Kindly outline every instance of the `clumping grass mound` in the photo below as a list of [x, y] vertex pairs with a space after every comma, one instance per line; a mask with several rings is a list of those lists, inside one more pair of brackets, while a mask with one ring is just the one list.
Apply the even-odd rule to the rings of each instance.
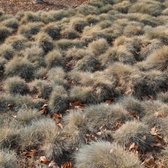
[[75, 18], [71, 20], [71, 24], [72, 28], [73, 28], [77, 31], [81, 33], [83, 30], [85, 26], [87, 26], [88, 23], [84, 20], [86, 19], [77, 18]]
[[2, 57], [8, 60], [12, 59], [15, 53], [14, 49], [9, 45], [4, 44], [3, 46], [2, 44], [1, 50], [1, 54], [0, 52], [1, 57]]
[[35, 80], [31, 83], [32, 87], [31, 90], [32, 94], [34, 92], [38, 94], [38, 97], [40, 97], [44, 99], [48, 99], [51, 93], [52, 89], [52, 85], [47, 82], [44, 80], [37, 79]]
[[90, 49], [96, 56], [101, 54], [105, 52], [108, 48], [109, 47], [107, 41], [104, 39], [100, 39], [96, 41], [93, 41], [93, 42], [89, 44], [88, 49]]
[[63, 66], [64, 64], [64, 59], [62, 55], [59, 51], [55, 50], [54, 50], [50, 52], [46, 55], [45, 59], [46, 65], [49, 67], [47, 68], [51, 68], [57, 66]]
[[93, 92], [93, 88], [91, 87], [77, 86], [75, 86], [71, 89], [70, 96], [73, 102], [74, 101], [78, 101], [78, 100], [83, 103], [94, 103], [96, 102], [96, 98]]
[[19, 26], [19, 22], [18, 19], [14, 18], [10, 18], [8, 19], [3, 21], [3, 24], [7, 27], [13, 29], [14, 33], [18, 28]]
[[159, 96], [157, 96], [159, 100], [161, 100], [163, 102], [167, 103], [168, 101], [168, 92], [163, 92], [159, 94], [157, 95]]
[[63, 113], [68, 108], [69, 104], [69, 100], [66, 90], [65, 91], [64, 87], [60, 86], [55, 86], [53, 89], [52, 94], [51, 92], [51, 96], [49, 100], [49, 106], [51, 110], [51, 111], [56, 113], [59, 112]]
[[16, 95], [14, 94], [19, 94], [24, 95], [29, 93], [29, 88], [25, 81], [22, 79], [18, 77], [10, 77], [12, 78], [8, 78], [5, 82], [5, 90], [11, 94]]
[[[130, 7], [129, 12], [138, 13], [145, 13], [147, 14], [156, 16], [159, 15], [162, 10], [162, 5], [161, 3], [157, 1], [143, 0], [141, 1], [139, 1], [134, 4]], [[145, 3], [146, 5], [143, 4]]]
[[33, 64], [28, 61], [27, 59], [14, 57], [12, 60], [7, 63], [5, 68], [5, 72], [7, 76], [13, 76], [17, 75], [26, 80], [27, 81], [32, 80], [34, 76], [34, 68]]
[[155, 97], [157, 93], [158, 93], [162, 91], [166, 91], [167, 85], [167, 76], [166, 76], [160, 71], [155, 70], [151, 71], [143, 73], [137, 78], [135, 80], [133, 83], [134, 93], [133, 93], [137, 98], [142, 99], [144, 97], [149, 96], [153, 96]]
[[16, 117], [18, 122], [20, 123], [18, 124], [29, 124], [31, 121], [36, 119], [40, 117], [41, 114], [40, 113], [37, 109], [31, 109], [30, 107], [30, 109], [26, 107], [23, 107], [22, 109], [21, 107], [17, 113]]
[[0, 152], [0, 165], [1, 167], [12, 168], [17, 168], [18, 167], [16, 153], [12, 151], [8, 151], [2, 150]]
[[28, 48], [28, 42], [26, 38], [20, 34], [17, 36], [10, 36], [6, 41], [7, 44], [11, 45], [14, 49], [18, 51], [19, 50], [20, 51], [26, 48], [27, 46]]
[[152, 146], [150, 146], [154, 140], [153, 140], [152, 136], [151, 136], [148, 128], [147, 125], [144, 124], [140, 122], [130, 121], [128, 122], [127, 122], [123, 125], [117, 130], [116, 131], [113, 136], [116, 142], [122, 145], [124, 145], [128, 147], [133, 143], [134, 143], [139, 146], [138, 147], [140, 151], [151, 150], [152, 148]]
[[128, 112], [129, 113], [134, 116], [141, 117], [143, 117], [144, 113], [144, 108], [142, 102], [141, 102], [138, 100], [132, 97], [126, 97], [121, 100], [121, 104]]
[[41, 32], [37, 34], [36, 39], [40, 46], [41, 47], [42, 47], [45, 53], [47, 53], [53, 49], [53, 42], [51, 37], [46, 33]]
[[27, 38], [32, 38], [32, 36], [38, 34], [38, 33], [40, 30], [40, 29], [43, 25], [43, 23], [38, 23], [34, 22], [36, 23], [30, 23], [26, 25], [20, 26], [18, 31], [20, 31], [18, 32]]
[[5, 70], [5, 64], [7, 63], [6, 59], [2, 58], [0, 58], [0, 77], [2, 78], [4, 76]]
[[19, 144], [23, 150], [24, 149], [30, 147], [34, 147], [43, 143], [45, 139], [46, 140], [50, 141], [49, 140], [57, 133], [58, 129], [58, 128], [55, 124], [51, 119], [47, 119], [43, 118], [38, 120], [33, 120], [32, 123], [31, 123], [22, 129], [20, 131], [20, 139], [21, 137], [20, 144]]
[[117, 123], [124, 123], [127, 121], [131, 120], [131, 117], [127, 115], [127, 111], [118, 104], [114, 105], [108, 105], [104, 103], [97, 105], [93, 105], [88, 107], [84, 110], [87, 120], [86, 125], [89, 131], [93, 132], [97, 132], [102, 128], [100, 127], [104, 127], [109, 130], [115, 130], [117, 127]]
[[[6, 128], [1, 128], [0, 141], [0, 148], [3, 149], [3, 148], [6, 149], [12, 149], [12, 150], [16, 148], [18, 145], [20, 141], [20, 137], [19, 132], [16, 128], [4, 127]], [[15, 127], [14, 123], [13, 122], [13, 127]]]
[[167, 46], [163, 46], [163, 47], [157, 50], [153, 53], [147, 57], [146, 61], [144, 63], [145, 65], [144, 66], [148, 69], [156, 69], [164, 71], [167, 67], [168, 57], [168, 48]]
[[114, 63], [115, 62], [122, 62], [126, 64], [134, 64], [136, 60], [135, 59], [132, 53], [131, 53], [127, 50], [125, 46], [117, 46], [119, 47], [110, 48], [110, 49], [106, 51], [106, 53], [101, 56], [102, 62], [106, 65], [110, 65]]
[[80, 37], [80, 33], [79, 33], [75, 30], [72, 28], [66, 27], [68, 28], [63, 29], [61, 32], [61, 36], [66, 39], [75, 39]]
[[61, 35], [60, 32], [61, 30], [59, 26], [58, 27], [56, 23], [50, 23], [52, 24], [48, 24], [44, 29], [44, 33], [45, 32], [53, 39], [58, 39], [56, 40], [60, 39]]
[[[167, 167], [168, 121], [168, 17], [168, 0], [89, 0], [78, 7], [66, 8], [59, 10], [33, 11], [22, 11], [13, 16], [0, 10], [0, 168], [37, 167], [55, 167], [64, 168], [68, 167], [85, 168], [155, 168]], [[62, 8], [59, 4], [57, 8]]]
[[3, 42], [9, 35], [10, 37], [11, 31], [9, 28], [5, 27], [1, 27], [0, 30], [0, 42]]
[[76, 66], [74, 68], [81, 71], [86, 71], [93, 72], [98, 70], [101, 69], [101, 63], [97, 60], [99, 59], [97, 59], [93, 56], [87, 56], [77, 62]]
[[140, 162], [136, 155], [133, 154], [125, 151], [123, 148], [116, 144], [112, 144], [108, 142], [102, 142], [95, 142], [85, 146], [81, 147], [81, 149], [75, 154], [76, 165], [78, 168], [82, 168], [86, 167], [91, 168], [103, 167], [104, 168], [113, 166], [115, 168], [119, 168], [117, 167], [123, 168], [127, 167], [136, 168], [141, 168]]
[[44, 57], [44, 52], [42, 48], [35, 42], [31, 47], [25, 49], [22, 53], [22, 56], [23, 54], [25, 58], [31, 63], [33, 63], [34, 67], [37, 68], [41, 68], [46, 66], [45, 60]]

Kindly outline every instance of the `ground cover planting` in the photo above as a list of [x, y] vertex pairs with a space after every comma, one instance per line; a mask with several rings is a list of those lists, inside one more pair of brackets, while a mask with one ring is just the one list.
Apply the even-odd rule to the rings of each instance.
[[168, 162], [168, 37], [168, 2], [164, 0], [91, 0], [76, 7], [70, 6], [57, 10], [49, 10], [29, 11], [11, 12], [16, 14], [5, 11], [0, 11], [0, 139], [0, 167], [5, 168], [109, 168], [168, 168]]

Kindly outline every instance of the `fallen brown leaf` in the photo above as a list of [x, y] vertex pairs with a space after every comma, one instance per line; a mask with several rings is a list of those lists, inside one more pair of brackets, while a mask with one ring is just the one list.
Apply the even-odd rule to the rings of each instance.
[[8, 104], [8, 109], [11, 109], [9, 110], [13, 109], [14, 105], [12, 104]]
[[68, 162], [64, 163], [61, 167], [62, 168], [73, 168], [72, 163], [73, 162]]
[[63, 129], [63, 125], [61, 123], [57, 123], [57, 127], [58, 126], [62, 129]]
[[164, 118], [166, 115], [162, 112], [155, 112], [154, 115], [155, 117], [160, 118]]
[[32, 157], [36, 156], [37, 152], [37, 150], [36, 149], [32, 149], [32, 150], [24, 153], [25, 156], [28, 157], [32, 158]]
[[149, 168], [157, 168], [157, 163], [156, 165], [155, 160], [153, 156], [152, 155], [150, 156], [146, 159], [144, 161], [142, 164], [142, 166]]
[[44, 104], [41, 108], [40, 111], [43, 115], [47, 115], [49, 111], [48, 108], [48, 104]]
[[54, 114], [53, 117], [54, 120], [58, 119], [62, 119], [62, 114]]
[[44, 164], [49, 165], [50, 161], [44, 156], [41, 156], [40, 158], [40, 162]]
[[138, 152], [139, 146], [137, 144], [133, 143], [132, 143], [129, 148], [129, 152], [130, 151], [134, 152], [138, 154]]
[[59, 166], [57, 165], [58, 164], [53, 161], [51, 161], [48, 166], [48, 168], [59, 168]]
[[76, 102], [71, 102], [70, 105], [71, 108], [75, 108], [79, 109], [80, 108], [81, 109], [85, 107], [86, 106], [79, 101], [74, 101]]

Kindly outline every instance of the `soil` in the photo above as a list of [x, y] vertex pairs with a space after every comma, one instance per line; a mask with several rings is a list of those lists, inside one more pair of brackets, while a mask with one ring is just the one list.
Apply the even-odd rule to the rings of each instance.
[[61, 9], [70, 7], [74, 7], [74, 8], [82, 4], [87, 2], [87, 0], [44, 0], [44, 3], [40, 4], [36, 3], [36, 0], [0, 0], [0, 10], [2, 10], [6, 13], [13, 14], [15, 14], [20, 11], [33, 11], [35, 12], [41, 10], [45, 11]]

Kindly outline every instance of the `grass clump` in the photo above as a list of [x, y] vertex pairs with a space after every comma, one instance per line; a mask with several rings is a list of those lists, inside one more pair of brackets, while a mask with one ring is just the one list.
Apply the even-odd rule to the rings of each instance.
[[144, 63], [145, 64], [144, 66], [148, 68], [146, 69], [156, 69], [164, 71], [166, 68], [167, 70], [168, 54], [168, 47], [166, 46], [164, 46], [160, 48], [155, 51], [150, 55], [149, 55]]
[[0, 29], [0, 42], [3, 42], [7, 37], [11, 35], [11, 30], [8, 28], [4, 26], [1, 26]]
[[121, 123], [125, 123], [125, 122], [130, 120], [131, 118], [132, 117], [128, 116], [126, 110], [121, 106], [117, 104], [113, 105], [107, 105], [106, 103], [102, 103], [98, 105], [92, 105], [84, 109], [86, 110], [84, 110], [87, 120], [86, 125], [88, 130], [95, 133], [98, 132], [101, 127], [105, 128], [108, 130], [115, 130], [117, 122]]
[[47, 75], [48, 79], [52, 81], [53, 84], [57, 86], [57, 85], [61, 85], [65, 86], [67, 83], [66, 78], [65, 80], [66, 74], [63, 68], [61, 67], [53, 67], [55, 68], [51, 68], [48, 72]]
[[67, 11], [63, 10], [51, 10], [46, 12], [44, 11], [45, 12], [40, 12], [40, 17], [39, 17], [41, 21], [45, 23], [45, 24], [49, 24], [53, 22], [58, 22], [62, 20], [67, 17], [67, 18], [71, 16], [72, 14], [73, 16], [73, 11], [70, 9], [65, 10]]
[[128, 1], [124, 0], [125, 1], [122, 1], [113, 5], [113, 9], [118, 11], [122, 13], [128, 13], [129, 8], [131, 5], [132, 4]]
[[134, 116], [143, 117], [144, 113], [144, 108], [142, 104], [143, 103], [138, 100], [132, 97], [125, 97], [121, 102], [121, 104], [128, 112], [129, 113]]
[[168, 43], [168, 37], [167, 39], [168, 32], [166, 26], [162, 26], [164, 25], [160, 26], [149, 28], [145, 30], [146, 32], [146, 36], [150, 39], [157, 39], [161, 41], [164, 45], [167, 45]]
[[124, 35], [131, 37], [129, 36], [142, 35], [144, 33], [143, 28], [144, 25], [140, 23], [136, 22], [131, 22], [129, 26], [128, 24], [124, 29]]
[[42, 79], [46, 78], [46, 76], [48, 69], [44, 67], [41, 67], [37, 69], [34, 75], [36, 79]]
[[99, 22], [99, 18], [95, 15], [88, 15], [86, 18], [87, 22], [90, 24], [94, 25]]
[[0, 77], [3, 78], [4, 77], [5, 67], [6, 62], [7, 63], [6, 59], [0, 57]]
[[46, 157], [50, 160], [57, 161], [57, 164], [60, 165], [62, 164], [62, 160], [63, 158], [65, 162], [67, 158], [69, 153], [66, 151], [65, 138], [64, 136], [58, 127], [57, 128], [54, 133], [51, 138], [45, 139], [45, 140], [44, 144], [41, 149], [43, 150]]
[[25, 51], [24, 49], [22, 53], [24, 57], [25, 58], [32, 63], [35, 67], [36, 68], [41, 68], [46, 66], [45, 62], [44, 55], [45, 54], [42, 48], [40, 46], [39, 47], [37, 43], [32, 43], [34, 44], [30, 47], [25, 49]]
[[29, 81], [33, 79], [34, 77], [34, 65], [28, 61], [29, 60], [23, 58], [23, 59], [15, 57], [7, 63], [5, 69], [5, 74], [8, 76], [13, 76], [17, 75], [26, 80], [27, 81]]
[[165, 103], [168, 103], [168, 92], [162, 92], [158, 94], [157, 97], [158, 99]]
[[19, 94], [24, 95], [29, 93], [29, 91], [30, 91], [28, 86], [24, 80], [19, 77], [10, 77], [12, 78], [8, 78], [5, 82], [5, 86], [4, 87], [5, 91], [6, 91], [11, 94], [16, 95], [14, 94]]
[[42, 47], [45, 53], [47, 53], [52, 50], [53, 50], [54, 45], [53, 44], [52, 38], [46, 33], [41, 32], [37, 34], [39, 35], [36, 36], [36, 39], [38, 43], [40, 46], [41, 47]]
[[60, 33], [61, 29], [58, 25], [57, 27], [57, 23], [52, 23], [48, 24], [48, 25], [44, 27], [44, 32], [48, 34], [52, 39], [56, 40], [57, 38], [57, 40], [60, 39], [61, 35]]
[[80, 33], [83, 31], [84, 27], [86, 27], [88, 24], [85, 19], [77, 18], [75, 18], [71, 20], [71, 25], [73, 29]]
[[[161, 12], [163, 7], [161, 3], [160, 2], [147, 0], [142, 0], [144, 1], [139, 1], [132, 5], [129, 10], [130, 13], [143, 13], [155, 16], [158, 16]], [[144, 4], [145, 2], [145, 6]]]
[[8, 60], [12, 59], [15, 53], [14, 49], [9, 45], [3, 44], [5, 45], [2, 45], [1, 49], [0, 47], [1, 52], [0, 53], [0, 57], [2, 57]]
[[137, 77], [133, 83], [133, 95], [138, 98], [141, 99], [145, 97], [150, 96], [156, 97], [157, 93], [162, 92], [160, 91], [165, 91], [167, 87], [167, 77], [159, 71], [153, 70], [155, 71], [151, 71], [144, 73], [142, 73], [138, 78]]
[[16, 115], [16, 117], [17, 121], [21, 124], [19, 125], [27, 125], [31, 123], [31, 121], [38, 119], [41, 117], [41, 113], [36, 109], [34, 109], [23, 107], [24, 108], [20, 108]]
[[64, 120], [64, 123], [66, 126], [65, 130], [66, 128], [71, 129], [77, 128], [82, 129], [86, 129], [85, 127], [86, 117], [85, 113], [83, 111], [79, 110], [75, 111], [72, 111], [68, 114], [65, 116], [63, 120]]
[[14, 30], [15, 31], [18, 29], [19, 25], [19, 21], [18, 20], [14, 18], [10, 18], [10, 19], [5, 20], [2, 22], [5, 26]]
[[52, 68], [56, 66], [63, 66], [64, 64], [64, 59], [61, 53], [57, 50], [54, 50], [50, 52], [45, 56], [45, 61], [47, 66], [49, 67], [47, 68]]
[[41, 28], [43, 25], [43, 23], [38, 23], [34, 22], [36, 23], [28, 23], [30, 24], [20, 26], [18, 31], [20, 32], [18, 33], [26, 37], [27, 38], [32, 38], [32, 36], [38, 34], [39, 33]]
[[[74, 61], [72, 62], [77, 61], [78, 61], [83, 58], [86, 57], [90, 56], [94, 56], [92, 52], [90, 50], [86, 50], [82, 48], [78, 48], [74, 47], [75, 48], [71, 48], [67, 50], [66, 55], [67, 60]], [[74, 64], [75, 66], [75, 63]]]
[[0, 152], [0, 167], [7, 168], [17, 168], [18, 167], [16, 153], [12, 151], [8, 151], [2, 150]]
[[111, 48], [110, 49], [106, 51], [106, 53], [101, 56], [101, 59], [104, 64], [106, 65], [110, 64], [109, 65], [114, 63], [115, 62], [123, 62], [125, 64], [134, 64], [136, 60], [135, 61], [134, 55], [130, 52], [128, 50], [125, 46], [121, 45], [120, 46]]
[[35, 80], [31, 83], [32, 87], [31, 91], [33, 94], [33, 92], [37, 93], [38, 97], [45, 99], [48, 99], [52, 91], [52, 85], [46, 81], [44, 80], [37, 79]]
[[82, 103], [89, 103], [93, 104], [97, 102], [96, 99], [96, 98], [93, 92], [93, 88], [88, 86], [89, 87], [81, 86], [74, 86], [71, 90], [70, 92], [70, 96], [72, 101], [80, 101]]
[[7, 44], [11, 45], [16, 51], [20, 51], [24, 49], [28, 46], [28, 42], [26, 38], [21, 35], [17, 35], [19, 36], [10, 36], [7, 40]]
[[58, 40], [56, 43], [56, 45], [57, 45], [59, 49], [63, 50], [67, 50], [67, 49], [75, 47], [78, 48], [82, 48], [83, 47], [83, 43], [77, 39], [72, 40], [70, 39], [60, 39], [62, 40]]
[[141, 60], [144, 60], [150, 55], [155, 52], [155, 51], [163, 46], [163, 45], [158, 39], [155, 39], [151, 40], [146, 43], [146, 47], [142, 48], [141, 47], [140, 54], [141, 55], [143, 59]]
[[40, 20], [40, 16], [39, 18], [38, 13], [33, 13], [35, 12], [27, 11], [29, 12], [25, 12], [22, 17], [21, 19], [21, 23], [24, 24], [31, 22], [39, 22]]
[[32, 121], [31, 124], [27, 125], [26, 127], [22, 128], [20, 132], [21, 140], [20, 145], [22, 149], [31, 148], [31, 147], [35, 147], [41, 144], [46, 140], [50, 140], [54, 136], [58, 129], [58, 128], [53, 120], [44, 118], [41, 119]]
[[96, 71], [102, 69], [101, 63], [100, 63], [98, 59], [97, 59], [93, 56], [87, 56], [78, 61], [75, 67], [74, 68], [81, 71], [95, 72]]
[[149, 131], [149, 130], [148, 126], [143, 123], [134, 121], [130, 121], [123, 124], [118, 130], [117, 129], [113, 135], [115, 142], [116, 142], [127, 147], [129, 147], [132, 143], [136, 143], [134, 144], [138, 145], [139, 150], [144, 152], [144, 151], [148, 150], [148, 151], [152, 150], [152, 146], [151, 145], [154, 141], [154, 140]]
[[91, 15], [95, 15], [99, 13], [98, 9], [95, 7], [90, 5], [84, 4], [82, 5], [81, 6], [77, 8], [77, 12], [80, 14], [85, 15], [83, 16]]
[[106, 40], [104, 39], [99, 39], [95, 41], [93, 41], [93, 42], [89, 44], [88, 49], [90, 49], [96, 56], [102, 54], [107, 50], [109, 46]]
[[[16, 128], [11, 128], [7, 126], [2, 128], [1, 127], [0, 142], [0, 148], [3, 149], [3, 148], [6, 149], [4, 148], [9, 149], [16, 149], [14, 148], [18, 147], [20, 141], [20, 137], [19, 132]], [[13, 127], [15, 127], [14, 123], [12, 126]], [[12, 123], [11, 121], [8, 122]]]
[[1, 113], [9, 111], [8, 104], [16, 105], [15, 104], [15, 102], [13, 96], [8, 94], [3, 94], [2, 96], [1, 94], [0, 101], [0, 109]]
[[63, 29], [61, 32], [61, 34], [62, 38], [67, 39], [75, 39], [80, 37], [80, 33], [79, 33], [75, 30], [72, 28], [66, 27], [68, 28]]
[[53, 113], [61, 113], [65, 112], [66, 108], [67, 109], [69, 105], [69, 98], [67, 93], [63, 86], [56, 86], [54, 87], [49, 100], [49, 107]]
[[88, 167], [86, 168], [101, 167], [109, 167], [113, 166], [113, 168], [119, 168], [117, 167], [123, 168], [127, 167], [136, 168], [141, 168], [140, 162], [137, 156], [131, 153], [127, 152], [120, 146], [116, 144], [112, 144], [108, 142], [102, 142], [96, 142], [89, 144], [91, 145], [86, 145], [80, 148], [78, 152], [76, 153], [75, 158], [76, 167], [81, 168]]
[[[0, 98], [1, 98], [0, 101], [0, 110], [2, 113], [5, 112], [12, 112], [10, 111], [16, 112], [22, 107], [27, 107], [34, 108], [40, 110], [40, 109], [43, 105], [44, 103], [45, 105], [45, 100], [43, 99], [38, 98], [34, 99], [29, 95], [24, 95], [16, 94], [15, 96], [8, 94], [2, 94]], [[11, 108], [9, 106], [10, 104]]]

